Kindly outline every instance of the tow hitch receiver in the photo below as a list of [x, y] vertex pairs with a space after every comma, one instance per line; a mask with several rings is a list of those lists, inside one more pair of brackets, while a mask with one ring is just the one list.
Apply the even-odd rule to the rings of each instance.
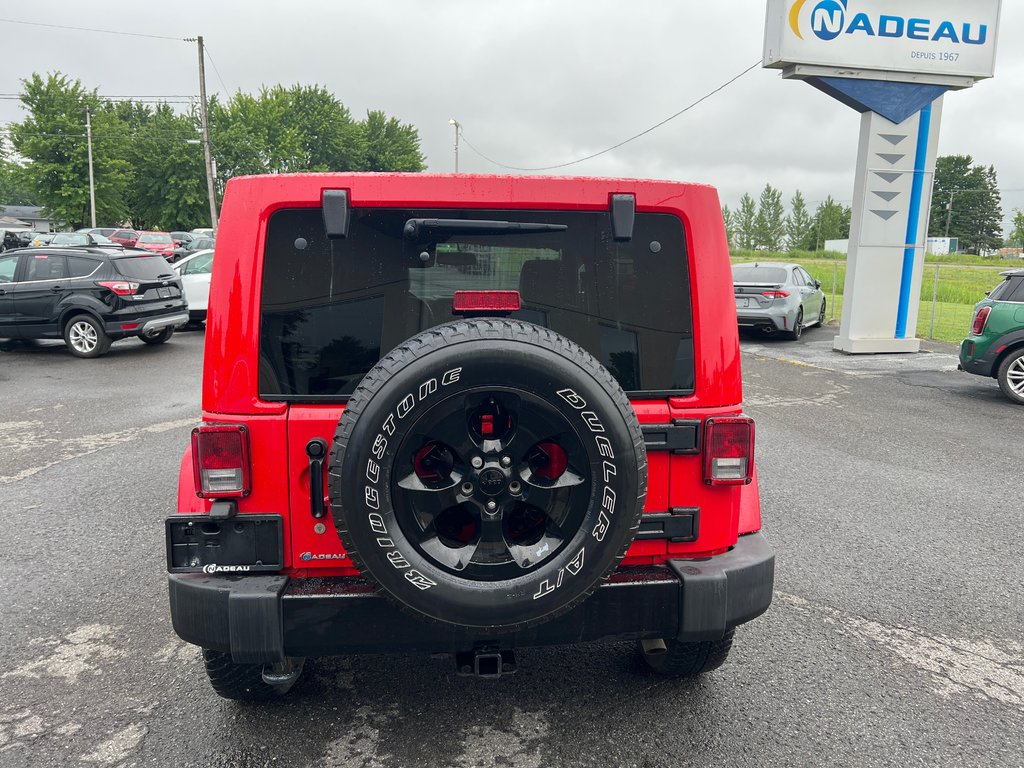
[[504, 674], [514, 674], [517, 669], [514, 651], [510, 650], [499, 651], [493, 650], [480, 650], [474, 651], [457, 653], [455, 657], [457, 672], [458, 676], [477, 677], [487, 679], [498, 679]]

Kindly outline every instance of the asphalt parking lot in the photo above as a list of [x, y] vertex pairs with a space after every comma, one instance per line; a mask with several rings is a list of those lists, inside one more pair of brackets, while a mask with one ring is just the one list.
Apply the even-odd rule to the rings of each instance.
[[920, 356], [856, 359], [831, 354], [831, 329], [811, 329], [799, 343], [745, 339], [744, 372], [748, 412], [755, 417], [766, 530], [778, 554], [775, 604], [765, 616], [740, 629], [729, 664], [696, 683], [667, 680], [646, 675], [628, 642], [522, 651], [518, 674], [494, 682], [456, 677], [451, 662], [426, 656], [373, 656], [321, 659], [289, 700], [252, 708], [218, 699], [208, 687], [196, 650], [178, 641], [169, 626], [164, 573], [163, 518], [174, 510], [178, 462], [199, 411], [203, 334], [181, 332], [161, 348], [125, 340], [98, 361], [76, 360], [59, 343], [0, 344], [0, 650], [0, 766], [27, 766], [569, 766], [792, 765], [1024, 766], [1024, 600], [1021, 408], [1006, 401], [994, 382], [956, 372], [952, 345], [933, 345]]

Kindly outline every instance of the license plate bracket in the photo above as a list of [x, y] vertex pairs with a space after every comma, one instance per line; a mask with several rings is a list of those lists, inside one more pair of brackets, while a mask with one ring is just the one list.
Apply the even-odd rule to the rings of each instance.
[[225, 519], [216, 520], [206, 515], [177, 515], [166, 520], [167, 567], [170, 573], [205, 573], [209, 574], [275, 572], [283, 569], [283, 518], [279, 515], [261, 514], [257, 515], [238, 515]]

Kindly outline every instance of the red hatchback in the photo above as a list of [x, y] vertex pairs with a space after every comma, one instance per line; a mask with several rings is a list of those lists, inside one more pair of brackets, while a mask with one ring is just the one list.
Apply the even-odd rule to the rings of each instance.
[[174, 257], [175, 242], [169, 233], [161, 232], [146, 231], [138, 233], [138, 238], [134, 245], [134, 247], [162, 255], [168, 258]]
[[743, 414], [739, 344], [727, 242], [717, 195], [711, 187], [657, 181], [380, 174], [315, 175], [233, 178], [226, 193], [220, 232], [233, 245], [213, 262], [201, 418], [180, 468], [177, 514], [165, 521], [172, 619], [178, 636], [203, 648], [207, 674], [219, 695], [255, 700], [285, 692], [299, 677], [304, 657], [348, 653], [439, 652], [454, 655], [457, 673], [493, 677], [515, 670], [515, 648], [621, 637], [639, 640], [641, 658], [657, 673], [692, 678], [724, 663], [737, 626], [766, 611], [771, 601], [775, 555], [762, 534], [752, 420]]
[[133, 247], [139, 236], [139, 232], [131, 229], [118, 229], [109, 235], [109, 239], [120, 245], [127, 247]]

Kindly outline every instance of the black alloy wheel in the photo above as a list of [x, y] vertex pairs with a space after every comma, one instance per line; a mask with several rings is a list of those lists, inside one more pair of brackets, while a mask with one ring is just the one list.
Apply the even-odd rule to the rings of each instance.
[[590, 499], [592, 483], [589, 460], [579, 435], [569, 421], [544, 400], [526, 391], [494, 388], [458, 393], [423, 413], [398, 450], [398, 471], [392, 480], [392, 498], [398, 522], [416, 548], [438, 566], [478, 581], [513, 579], [548, 562], [566, 546], [583, 521]]
[[330, 464], [330, 494], [335, 526], [353, 562], [399, 605], [426, 619], [454, 626], [506, 633], [538, 624], [570, 610], [589, 595], [615, 567], [636, 533], [646, 491], [646, 454], [636, 414], [615, 379], [587, 352], [553, 331], [517, 321], [473, 319], [433, 327], [395, 349], [367, 374], [349, 401], [339, 423]]

